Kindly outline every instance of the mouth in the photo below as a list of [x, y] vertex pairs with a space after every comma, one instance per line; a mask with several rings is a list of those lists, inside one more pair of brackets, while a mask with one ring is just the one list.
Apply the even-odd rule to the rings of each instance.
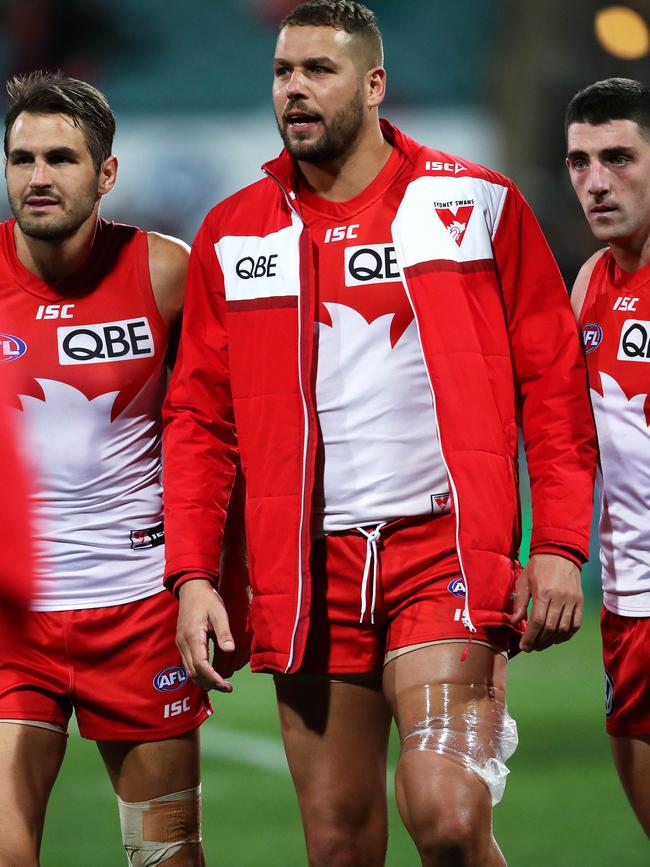
[[60, 200], [51, 197], [41, 196], [31, 196], [25, 200], [26, 206], [31, 210], [50, 210], [59, 205], [60, 204]]
[[312, 129], [319, 123], [321, 119], [319, 115], [309, 113], [296, 109], [285, 112], [284, 117], [284, 121], [287, 128], [298, 131], [307, 131]]
[[617, 211], [619, 209], [614, 205], [601, 204], [593, 206], [590, 210], [590, 214], [596, 217], [603, 216], [607, 216]]

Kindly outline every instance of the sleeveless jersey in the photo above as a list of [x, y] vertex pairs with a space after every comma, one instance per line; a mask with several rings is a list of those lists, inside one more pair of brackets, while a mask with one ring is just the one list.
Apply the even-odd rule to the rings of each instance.
[[410, 166], [396, 148], [378, 176], [359, 196], [344, 202], [329, 202], [303, 189], [299, 194], [301, 211], [308, 226], [316, 263], [318, 311], [317, 336], [316, 406], [321, 434], [322, 468], [316, 488], [314, 506], [314, 535], [396, 518], [449, 511], [449, 483], [440, 452], [432, 397], [414, 316], [400, 276], [390, 229], [409, 178]]
[[650, 264], [632, 273], [621, 272], [608, 250], [598, 259], [591, 276], [580, 316], [580, 322], [588, 369], [591, 397], [598, 435], [600, 454], [599, 486], [601, 495], [600, 552], [605, 607], [617, 615], [650, 616], [650, 353]]
[[35, 504], [38, 558], [36, 610], [61, 610], [109, 606], [144, 598], [161, 591], [164, 560], [161, 490], [161, 406], [166, 387], [167, 328], [157, 309], [149, 277], [147, 234], [138, 229], [99, 220], [91, 258], [79, 273], [59, 283], [45, 283], [26, 270], [16, 256], [13, 219], [0, 225], [0, 363], [11, 365], [15, 387], [12, 402], [23, 429], [35, 473], [31, 491]]

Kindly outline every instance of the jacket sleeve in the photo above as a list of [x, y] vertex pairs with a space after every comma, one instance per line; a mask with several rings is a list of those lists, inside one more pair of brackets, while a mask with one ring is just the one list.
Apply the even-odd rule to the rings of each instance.
[[214, 578], [218, 575], [226, 514], [236, 471], [237, 447], [229, 373], [228, 342], [223, 277], [211, 235], [209, 215], [200, 230], [193, 245], [186, 284], [184, 314], [179, 352], [163, 412], [163, 484], [164, 488], [166, 556], [165, 583], [170, 588], [177, 577], [186, 572], [202, 572]]
[[597, 457], [595, 432], [588, 393], [587, 375], [577, 330], [567, 292], [557, 266], [534, 215], [516, 187], [507, 188], [505, 203], [493, 242], [497, 269], [505, 304], [519, 412], [531, 485], [532, 513], [531, 553], [558, 553], [558, 549], [574, 555], [583, 562], [589, 558], [589, 535], [593, 505], [594, 480]]

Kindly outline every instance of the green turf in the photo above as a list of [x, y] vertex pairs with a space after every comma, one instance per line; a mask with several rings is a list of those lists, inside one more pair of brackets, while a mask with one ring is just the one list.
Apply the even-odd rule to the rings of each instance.
[[[512, 771], [504, 800], [495, 812], [495, 832], [511, 867], [619, 867], [646, 867], [650, 862], [650, 849], [628, 808], [612, 767], [602, 724], [602, 677], [599, 655], [596, 608], [588, 608], [586, 625], [571, 643], [530, 657], [521, 656], [511, 663], [509, 705], [519, 724], [520, 747], [510, 763]], [[297, 867], [305, 864], [303, 841], [292, 788], [286, 771], [254, 768], [233, 755], [226, 757], [205, 756], [203, 764], [205, 817], [204, 836], [208, 864], [223, 867]], [[125, 863], [120, 848], [116, 806], [93, 745], [72, 735], [63, 771], [53, 793], [43, 845], [42, 867], [113, 867]], [[234, 678], [235, 694], [218, 700], [218, 712], [206, 725], [206, 744], [218, 740], [220, 727], [254, 735], [277, 736], [277, 723], [270, 677], [243, 673]], [[393, 808], [387, 864], [391, 867], [409, 867], [419, 862]]]

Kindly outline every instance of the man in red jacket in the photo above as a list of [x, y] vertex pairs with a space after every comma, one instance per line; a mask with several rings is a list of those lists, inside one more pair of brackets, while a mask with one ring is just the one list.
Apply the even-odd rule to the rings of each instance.
[[650, 310], [650, 89], [640, 82], [626, 79], [610, 79], [593, 84], [575, 95], [567, 110], [568, 167], [571, 181], [596, 239], [607, 245], [591, 257], [580, 270], [572, 295], [574, 310], [582, 330], [600, 450], [601, 475], [600, 557], [602, 568], [603, 604], [601, 623], [605, 677], [606, 726], [619, 776], [639, 820], [650, 837], [650, 566], [650, 530], [648, 523], [650, 480], [647, 457], [650, 438], [647, 396], [650, 391], [647, 344]]
[[[214, 634], [220, 653], [235, 645], [217, 589], [224, 519], [238, 463], [246, 481], [246, 527], [252, 596], [253, 670], [274, 672], [284, 743], [301, 808], [310, 865], [381, 865], [386, 849], [386, 751], [391, 717], [397, 721], [402, 745], [395, 786], [400, 812], [425, 864], [504, 865], [491, 829], [492, 806], [501, 798], [517, 731], [504, 702], [507, 656], [516, 649], [539, 650], [570, 637], [581, 624], [580, 564], [586, 559], [595, 452], [582, 357], [565, 288], [536, 221], [514, 184], [495, 172], [417, 144], [377, 115], [385, 90], [381, 37], [373, 13], [357, 2], [315, 0], [297, 7], [281, 24], [274, 61], [273, 100], [285, 151], [263, 168], [268, 177], [226, 199], [208, 215], [195, 241], [189, 269], [184, 334], [166, 411], [165, 480], [168, 585], [180, 596], [178, 640], [185, 663], [198, 684], [227, 691], [231, 688], [208, 659], [208, 637]], [[522, 574], [517, 559], [520, 537], [517, 468], [517, 419], [521, 417], [531, 478], [534, 522], [530, 562]], [[531, 596], [530, 625], [521, 625]]]
[[0, 654], [4, 655], [14, 642], [23, 640], [25, 624], [29, 604], [34, 588], [34, 563], [29, 527], [27, 488], [22, 462], [18, 453], [15, 430], [5, 406], [4, 396], [8, 389], [6, 385], [7, 378], [2, 370], [0, 381], [0, 427], [0, 477], [2, 481], [3, 495], [0, 499], [0, 524], [3, 534], [3, 557], [0, 569]]

